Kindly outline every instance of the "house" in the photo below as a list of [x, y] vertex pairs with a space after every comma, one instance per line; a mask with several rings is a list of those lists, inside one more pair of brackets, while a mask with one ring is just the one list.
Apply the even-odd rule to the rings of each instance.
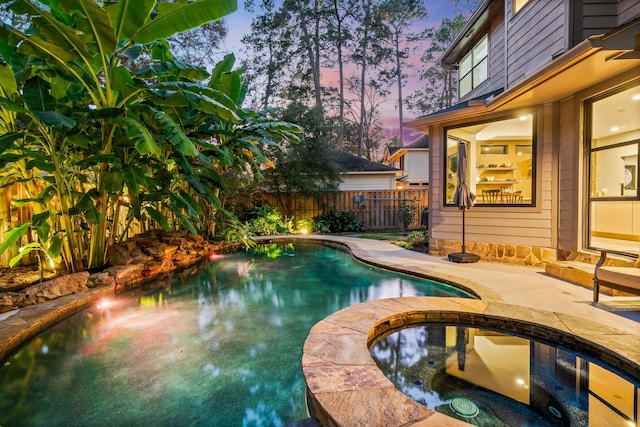
[[423, 135], [415, 141], [403, 147], [387, 146], [384, 152], [383, 164], [394, 167], [404, 172], [402, 177], [397, 181], [396, 188], [400, 189], [405, 188], [424, 188], [428, 187], [429, 179], [429, 139], [428, 135]]
[[396, 180], [403, 175], [401, 171], [393, 167], [385, 165], [341, 151], [332, 151], [331, 156], [338, 166], [341, 180], [339, 187], [339, 191], [357, 191], [380, 190], [388, 190], [396, 188]]
[[640, 136], [640, 0], [567, 0], [545, 1], [523, 0], [484, 0], [441, 59], [442, 66], [457, 68], [459, 83], [459, 104], [409, 122], [407, 126], [430, 135], [430, 248], [432, 253], [443, 255], [460, 250], [462, 214], [452, 202], [457, 180], [457, 147], [460, 141], [467, 145], [469, 183], [477, 198], [474, 207], [465, 212], [466, 250], [487, 259], [537, 265], [547, 260], [576, 259], [583, 254], [588, 256], [599, 247], [630, 255], [640, 253], [640, 177], [639, 170]]

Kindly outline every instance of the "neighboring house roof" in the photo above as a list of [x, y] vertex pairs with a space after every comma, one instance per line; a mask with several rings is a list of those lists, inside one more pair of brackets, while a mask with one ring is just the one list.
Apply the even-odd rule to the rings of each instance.
[[428, 149], [429, 147], [429, 136], [427, 135], [423, 135], [415, 141], [404, 147], [406, 149]]
[[386, 165], [353, 155], [353, 154], [341, 151], [332, 151], [331, 156], [338, 165], [341, 171], [341, 172], [352, 173], [364, 172], [373, 173], [392, 173], [401, 172], [397, 169]]
[[385, 150], [383, 163], [387, 164], [409, 151], [417, 151], [422, 150], [429, 149], [429, 135], [423, 135], [415, 141], [403, 147], [395, 146], [387, 146]]

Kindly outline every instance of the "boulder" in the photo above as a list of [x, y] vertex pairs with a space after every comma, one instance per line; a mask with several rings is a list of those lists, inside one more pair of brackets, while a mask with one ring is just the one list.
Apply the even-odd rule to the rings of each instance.
[[141, 274], [144, 268], [144, 264], [132, 264], [128, 265], [118, 265], [107, 268], [104, 272], [108, 273], [115, 281], [115, 286], [117, 290], [136, 284], [143, 280], [145, 277]]
[[75, 293], [85, 291], [88, 289], [87, 285], [90, 275], [87, 271], [57, 277], [48, 281], [30, 286], [23, 291], [26, 303], [38, 303]]
[[17, 307], [21, 307], [25, 305], [25, 298], [24, 294], [17, 292], [8, 292], [0, 295], [0, 313], [4, 313], [9, 311]]
[[131, 242], [126, 241], [110, 246], [107, 253], [108, 261], [110, 265], [128, 265], [133, 263], [133, 257], [131, 256], [131, 252], [135, 247], [135, 241], [133, 248], [130, 248]]
[[91, 275], [88, 281], [87, 285], [89, 288], [100, 287], [106, 287], [104, 286], [115, 287], [115, 278], [111, 276], [106, 272], [96, 273]]

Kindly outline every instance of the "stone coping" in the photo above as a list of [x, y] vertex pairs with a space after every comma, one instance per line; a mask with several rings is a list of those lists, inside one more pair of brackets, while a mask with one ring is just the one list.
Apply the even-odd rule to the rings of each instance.
[[600, 359], [640, 378], [640, 336], [570, 315], [499, 303], [457, 298], [419, 297], [400, 297], [366, 302], [339, 311], [318, 322], [311, 330], [303, 349], [302, 368], [307, 387], [307, 404], [311, 415], [319, 419], [323, 426], [454, 426], [467, 424], [432, 410], [414, 401], [395, 388], [376, 365], [369, 352], [376, 340], [393, 331], [407, 326], [435, 322], [496, 329], [570, 348], [577, 348], [588, 357]]

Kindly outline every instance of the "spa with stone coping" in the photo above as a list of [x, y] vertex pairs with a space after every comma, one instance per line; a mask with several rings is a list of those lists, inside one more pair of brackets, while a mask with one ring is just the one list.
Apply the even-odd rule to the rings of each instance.
[[578, 349], [587, 356], [599, 359], [636, 377], [640, 377], [640, 336], [567, 314], [480, 300], [452, 298], [400, 297], [372, 301], [352, 306], [332, 314], [313, 327], [304, 345], [302, 367], [307, 387], [307, 404], [311, 415], [316, 417], [325, 426], [460, 426], [468, 424], [432, 410], [414, 401], [395, 388], [375, 363], [369, 352], [376, 340], [391, 332], [408, 326], [433, 322], [490, 328], [553, 343], [560, 346]]

